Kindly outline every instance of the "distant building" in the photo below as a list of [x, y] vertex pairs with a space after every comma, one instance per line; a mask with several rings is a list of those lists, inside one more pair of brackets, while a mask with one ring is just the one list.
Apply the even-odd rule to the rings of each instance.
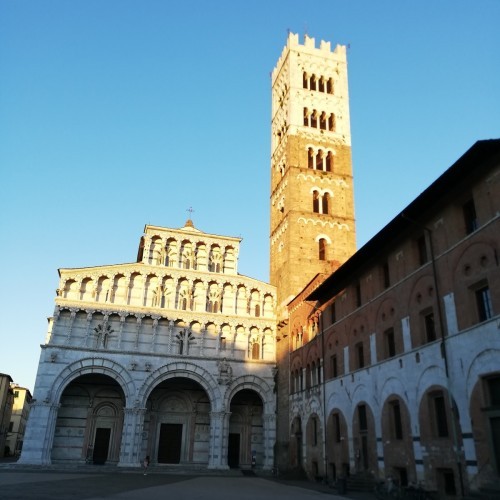
[[424, 481], [426, 488], [439, 491], [441, 498], [477, 489], [499, 478], [500, 472], [500, 274], [499, 258], [500, 238], [500, 139], [478, 142], [372, 239], [324, 281], [314, 282], [289, 305], [289, 333], [285, 340], [289, 347], [290, 467], [301, 466], [312, 476], [322, 476], [332, 480], [347, 474], [382, 478], [392, 476], [405, 485], [412, 481]]
[[13, 381], [9, 375], [0, 373], [0, 447], [0, 457], [5, 456], [7, 449], [6, 451], [7, 441], [7, 436], [9, 429], [13, 404], [14, 395], [10, 385]]
[[7, 436], [7, 444], [10, 454], [15, 455], [19, 455], [22, 449], [25, 429], [29, 414], [30, 406], [32, 398], [31, 393], [28, 389], [15, 384], [11, 384], [11, 388], [13, 392], [13, 405], [11, 419]]
[[30, 418], [19, 463], [44, 464], [63, 462], [113, 463], [122, 466], [138, 466], [148, 454], [152, 464], [181, 464], [211, 468], [246, 467], [272, 468], [276, 413], [274, 390], [275, 360], [275, 287], [237, 273], [240, 238], [203, 233], [189, 221], [180, 230], [146, 225], [135, 263], [61, 270], [55, 310], [41, 355]]

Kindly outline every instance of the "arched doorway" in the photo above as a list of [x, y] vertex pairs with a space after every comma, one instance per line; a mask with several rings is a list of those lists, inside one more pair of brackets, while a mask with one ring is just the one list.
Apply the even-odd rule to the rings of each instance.
[[263, 403], [259, 395], [254, 391], [250, 389], [243, 389], [235, 394], [230, 403], [230, 410], [231, 414], [229, 422], [228, 451], [228, 464], [230, 468], [256, 466], [263, 464], [264, 454], [263, 413]]
[[210, 401], [208, 395], [199, 383], [184, 377], [176, 377], [161, 382], [151, 393], [147, 401], [147, 409], [144, 421], [142, 456], [150, 456], [153, 464], [178, 464], [185, 463], [207, 465], [209, 456], [210, 424]]
[[123, 409], [125, 405], [125, 398], [123, 390], [118, 383], [109, 376], [100, 374], [86, 374], [75, 379], [65, 388], [61, 396], [54, 434], [54, 438], [51, 456], [51, 460], [56, 463], [66, 461], [80, 462], [85, 461], [96, 464], [113, 463], [118, 463], [123, 425]]
[[327, 426], [327, 441], [328, 473], [328, 477], [335, 481], [339, 476], [348, 477], [350, 472], [347, 423], [344, 414], [338, 409], [333, 409], [329, 416]]
[[366, 403], [362, 402], [357, 405], [353, 418], [353, 437], [354, 459], [355, 469], [357, 473], [366, 473], [371, 474], [374, 472], [378, 474], [378, 467], [376, 447], [375, 420], [371, 408]]
[[406, 487], [410, 483], [417, 483], [416, 464], [413, 445], [413, 436], [411, 430], [411, 424], [410, 413], [404, 400], [396, 394], [391, 394], [386, 400], [382, 408], [381, 423], [384, 463], [384, 475], [397, 480], [400, 486]]
[[290, 451], [290, 464], [292, 468], [302, 467], [302, 439], [303, 435], [302, 430], [302, 425], [300, 416], [296, 416], [293, 421], [291, 428]]

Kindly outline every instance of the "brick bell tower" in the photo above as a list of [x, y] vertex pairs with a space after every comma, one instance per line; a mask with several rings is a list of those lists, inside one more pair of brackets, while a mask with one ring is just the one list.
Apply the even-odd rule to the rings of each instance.
[[272, 98], [270, 262], [270, 282], [277, 287], [278, 321], [286, 318], [286, 304], [318, 273], [331, 273], [356, 251], [353, 182], [347, 72], [346, 47], [338, 45], [332, 52], [330, 42], [321, 41], [319, 48], [315, 48], [315, 39], [305, 36], [304, 46], [300, 44], [298, 34], [289, 34], [287, 43], [272, 73]]
[[270, 233], [270, 281], [277, 289], [277, 418], [275, 456], [276, 464], [282, 470], [296, 467], [292, 460], [291, 444], [290, 357], [291, 348], [287, 304], [319, 273], [330, 274], [351, 256], [356, 249], [352, 162], [347, 75], [346, 46], [338, 46], [332, 51], [329, 42], [321, 41], [319, 48], [315, 48], [315, 39], [306, 36], [303, 46], [299, 43], [298, 34], [289, 34], [287, 42], [272, 74], [272, 107]]

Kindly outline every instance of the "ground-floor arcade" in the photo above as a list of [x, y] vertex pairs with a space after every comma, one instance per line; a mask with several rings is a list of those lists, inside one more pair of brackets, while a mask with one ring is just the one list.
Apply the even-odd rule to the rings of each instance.
[[378, 479], [393, 478], [403, 485], [418, 481], [444, 496], [458, 496], [498, 480], [500, 476], [500, 434], [499, 430], [500, 372], [493, 368], [498, 365], [497, 351], [477, 350], [469, 365], [459, 365], [457, 371], [447, 378], [441, 362], [424, 364], [415, 354], [388, 362], [383, 366], [367, 369], [296, 392], [290, 396], [290, 421], [289, 468], [302, 467], [311, 478], [318, 476], [333, 481], [342, 476], [359, 475]]
[[87, 462], [113, 464], [120, 466], [139, 466], [147, 455], [154, 465], [187, 465], [211, 468], [252, 467], [271, 469], [274, 461], [273, 452], [275, 437], [275, 406], [272, 385], [272, 367], [264, 363], [256, 364], [251, 368], [234, 365], [229, 361], [198, 364], [188, 361], [171, 360], [156, 370], [146, 370], [130, 369], [111, 359], [83, 358], [68, 365], [50, 376], [46, 372], [36, 393], [43, 398], [37, 399], [33, 405], [20, 463], [42, 464]]

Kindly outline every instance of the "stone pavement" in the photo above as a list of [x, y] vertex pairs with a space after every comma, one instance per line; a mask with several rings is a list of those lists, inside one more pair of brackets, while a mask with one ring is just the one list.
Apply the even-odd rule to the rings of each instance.
[[320, 499], [326, 496], [332, 499], [374, 500], [374, 495], [365, 493], [349, 493], [343, 496], [337, 495], [335, 491], [322, 484], [298, 480], [287, 481], [271, 477], [245, 476], [238, 471], [220, 472], [215, 474], [177, 473], [168, 473], [152, 470], [146, 475], [140, 470], [124, 470], [98, 467], [58, 469], [53, 467], [41, 468], [0, 464], [0, 500], [7, 500], [159, 500], [210, 500], [214, 499], [223, 500], [279, 500]]

